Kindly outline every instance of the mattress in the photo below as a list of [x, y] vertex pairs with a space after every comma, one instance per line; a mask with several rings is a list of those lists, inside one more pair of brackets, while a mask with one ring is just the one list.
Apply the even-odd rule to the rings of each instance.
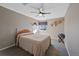
[[46, 35], [38, 34], [29, 34], [31, 35], [26, 35], [20, 36], [19, 41], [18, 39], [19, 44], [19, 48], [20, 47], [25, 50], [29, 52], [35, 56], [40, 56], [45, 55], [45, 53], [49, 46], [51, 42], [51, 40], [50, 36]]

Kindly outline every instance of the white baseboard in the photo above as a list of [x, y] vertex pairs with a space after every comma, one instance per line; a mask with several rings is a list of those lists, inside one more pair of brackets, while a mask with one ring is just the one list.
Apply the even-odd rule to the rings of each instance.
[[13, 46], [15, 46], [15, 44], [13, 44], [11, 45], [0, 49], [0, 51], [4, 50]]
[[65, 41], [65, 46], [69, 56], [70, 56], [70, 54], [66, 43]]

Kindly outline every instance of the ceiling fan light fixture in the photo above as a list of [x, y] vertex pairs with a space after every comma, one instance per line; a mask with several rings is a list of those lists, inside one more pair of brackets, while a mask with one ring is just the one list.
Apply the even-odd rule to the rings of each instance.
[[43, 16], [40, 12], [39, 16]]

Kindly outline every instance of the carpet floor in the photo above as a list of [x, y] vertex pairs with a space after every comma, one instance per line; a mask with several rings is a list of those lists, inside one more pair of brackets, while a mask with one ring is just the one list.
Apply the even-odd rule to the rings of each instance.
[[[0, 52], [0, 56], [33, 56], [33, 55], [26, 51], [18, 47], [12, 46], [14, 47], [11, 47], [5, 50], [1, 51]], [[52, 46], [50, 46], [46, 52], [46, 54], [44, 55], [49, 56], [68, 56], [67, 52], [65, 53], [62, 52], [58, 50]]]
[[[58, 41], [53, 41], [53, 45], [52, 43], [51, 45], [46, 52], [45, 56], [68, 56], [68, 54], [64, 44], [60, 43], [56, 42]], [[33, 55], [26, 51], [18, 47], [12, 46], [14, 47], [11, 47], [2, 51], [0, 51], [0, 56], [33, 56]]]

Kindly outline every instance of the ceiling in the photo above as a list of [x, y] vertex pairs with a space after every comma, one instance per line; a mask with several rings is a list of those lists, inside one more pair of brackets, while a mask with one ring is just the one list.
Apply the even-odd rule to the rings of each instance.
[[[55, 18], [64, 17], [70, 4], [68, 3], [44, 3], [44, 10], [47, 12], [51, 12], [51, 14], [45, 15], [45, 17], [40, 16], [36, 16], [38, 15], [30, 12], [33, 11], [38, 11], [36, 9], [32, 8], [32, 7], [39, 8], [40, 8], [41, 4], [42, 3], [27, 3], [24, 7], [23, 3], [0, 3], [0, 6], [2, 6], [11, 10], [15, 11], [19, 13], [33, 18], [37, 20], [47, 20]], [[33, 6], [31, 7], [29, 6]]]

